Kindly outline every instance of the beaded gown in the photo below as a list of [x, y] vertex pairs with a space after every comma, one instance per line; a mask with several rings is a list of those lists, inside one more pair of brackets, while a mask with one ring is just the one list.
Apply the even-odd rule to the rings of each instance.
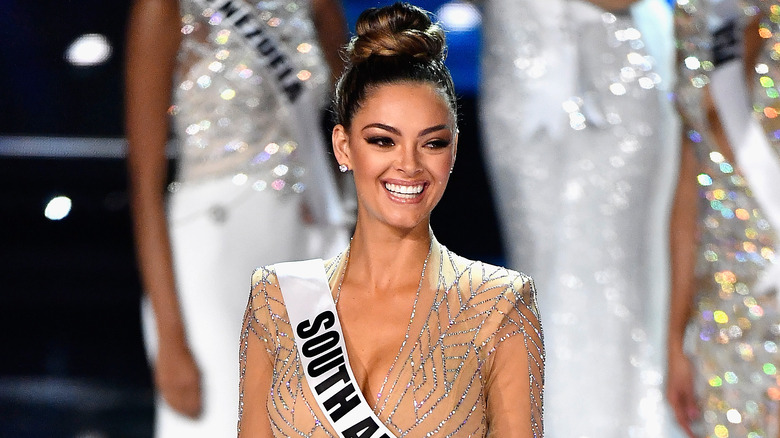
[[[316, 39], [308, 0], [290, 0], [282, 3], [239, 0], [181, 0], [183, 39], [180, 48], [171, 111], [178, 148], [178, 165], [175, 181], [169, 186], [168, 217], [176, 283], [189, 346], [200, 369], [202, 382], [203, 414], [195, 421], [176, 413], [160, 398], [157, 402], [155, 433], [156, 437], [234, 437], [238, 412], [238, 343], [246, 297], [245, 275], [260, 264], [322, 255], [327, 235], [338, 249], [326, 255], [332, 256], [347, 243], [340, 225], [342, 217], [319, 128], [320, 115], [327, 102], [330, 74]], [[154, 321], [148, 301], [144, 307], [145, 336], [152, 359], [156, 348]], [[312, 220], [304, 220], [304, 203]]]
[[[380, 420], [398, 437], [462, 437], [507, 436], [542, 437], [542, 389], [544, 377], [544, 353], [533, 282], [524, 274], [458, 257], [434, 239], [406, 336], [378, 394], [365, 397]], [[242, 340], [241, 367], [242, 406], [253, 403], [266, 405], [273, 436], [337, 437], [319, 408], [305, 379], [282, 295], [272, 266], [257, 270], [253, 276], [253, 289], [246, 312]], [[495, 386], [507, 362], [523, 364], [527, 379], [516, 392], [510, 411], [496, 412], [491, 403], [491, 393], [507, 389]], [[253, 365], [268, 359], [273, 367], [272, 376], [260, 376], [272, 380], [268, 394], [245, 395], [245, 389], [253, 386]], [[346, 252], [325, 263], [331, 291], [337, 291], [348, 262]], [[491, 428], [497, 417], [519, 419], [521, 426], [503, 434]], [[509, 339], [518, 337], [523, 342], [509, 343]], [[333, 293], [338, 309], [338, 293]]]
[[546, 435], [553, 438], [664, 437], [669, 424], [662, 394], [663, 335], [666, 295], [662, 254], [664, 209], [670, 198], [675, 149], [670, 105], [664, 103], [660, 88], [668, 85], [661, 64], [663, 45], [657, 51], [635, 21], [635, 15], [652, 22], [644, 28], [660, 32], [652, 37], [664, 44], [663, 23], [668, 23], [667, 43], [671, 52], [671, 15], [668, 7], [660, 2], [643, 3], [643, 14], [609, 13], [585, 1], [571, 0], [540, 1], [488, 0], [485, 4], [481, 111], [486, 157], [510, 266], [522, 266], [537, 282], [548, 357], [545, 396]]
[[[694, 425], [701, 436], [730, 437], [777, 437], [780, 412], [780, 381], [777, 370], [780, 365], [780, 318], [778, 296], [780, 289], [780, 261], [777, 257], [780, 198], [777, 185], [764, 192], [758, 185], [760, 173], [749, 160], [758, 153], [754, 148], [745, 156], [743, 148], [764, 143], [763, 160], [774, 163], [776, 177], [780, 168], [780, 144], [775, 116], [780, 107], [776, 85], [780, 77], [780, 58], [774, 46], [779, 40], [780, 5], [776, 2], [753, 1], [749, 2], [696, 0], [678, 4], [675, 22], [681, 61], [677, 94], [686, 135], [695, 149], [700, 168], [696, 180], [699, 197], [698, 211], [699, 239], [696, 270], [697, 290], [686, 336], [686, 351], [693, 363], [695, 388], [702, 414], [700, 423]], [[706, 95], [716, 87], [713, 77], [730, 62], [737, 62], [737, 81], [744, 77], [741, 59], [728, 53], [729, 40], [739, 52], [743, 28], [758, 14], [763, 14], [758, 32], [764, 42], [753, 70], [752, 95], [745, 94], [746, 99], [727, 102], [749, 117], [752, 106], [757, 134], [767, 141], [741, 145], [728, 137], [736, 161], [731, 161], [714, 134], [721, 128], [712, 125], [706, 110]], [[725, 85], [730, 88], [737, 84], [731, 82]]]

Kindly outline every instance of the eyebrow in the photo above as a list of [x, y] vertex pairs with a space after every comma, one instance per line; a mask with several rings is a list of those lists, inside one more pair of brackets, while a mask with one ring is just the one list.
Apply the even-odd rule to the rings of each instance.
[[[396, 135], [401, 135], [400, 131], [392, 126], [381, 123], [372, 123], [365, 126], [362, 130], [370, 128], [377, 128], [385, 130], [390, 132]], [[420, 137], [443, 129], [447, 129], [447, 125], [443, 124], [439, 124], [422, 130], [418, 133], [418, 137]]]

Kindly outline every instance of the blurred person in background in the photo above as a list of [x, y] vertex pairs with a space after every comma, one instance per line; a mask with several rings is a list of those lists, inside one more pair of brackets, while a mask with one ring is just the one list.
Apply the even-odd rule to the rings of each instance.
[[[337, 49], [346, 41], [346, 26], [338, 0], [298, 0], [256, 3], [243, 0], [135, 0], [131, 10], [126, 64], [126, 124], [131, 195], [138, 261], [146, 297], [143, 308], [146, 341], [157, 391], [155, 437], [221, 437], [235, 434], [238, 411], [238, 345], [243, 312], [246, 305], [248, 276], [254, 267], [277, 261], [332, 255], [327, 248], [342, 248], [346, 243], [343, 216], [327, 154], [321, 137], [320, 122], [335, 77], [342, 71]], [[174, 182], [167, 186], [166, 144], [170, 131], [177, 143], [178, 159]]]
[[778, 377], [780, 330], [780, 261], [777, 254], [780, 225], [780, 128], [777, 117], [780, 106], [777, 85], [780, 80], [780, 27], [780, 5], [776, 1], [690, 0], [678, 1], [675, 17], [678, 53], [677, 107], [684, 123], [680, 173], [673, 207], [670, 239], [672, 259], [672, 291], [669, 322], [667, 396], [679, 423], [690, 437], [780, 438], [780, 381]]
[[665, 1], [556, 0], [550, 1], [486, 0], [480, 107], [487, 164], [504, 237], [509, 267], [521, 267], [537, 281], [548, 363], [545, 391], [545, 433], [550, 438], [664, 437], [670, 424], [663, 399], [662, 374], [667, 289], [663, 237], [673, 180], [677, 142], [672, 108], [663, 90], [671, 89], [672, 33], [671, 9]]

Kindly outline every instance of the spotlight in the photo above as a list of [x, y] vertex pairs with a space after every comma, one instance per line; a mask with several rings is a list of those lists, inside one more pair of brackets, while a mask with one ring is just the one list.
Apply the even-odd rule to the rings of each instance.
[[437, 10], [436, 15], [441, 21], [445, 28], [451, 31], [460, 32], [465, 32], [477, 28], [481, 23], [481, 14], [477, 8], [471, 4], [458, 1], [454, 1], [444, 4]]
[[98, 34], [85, 34], [73, 41], [66, 51], [65, 56], [68, 62], [76, 66], [92, 66], [101, 64], [108, 60], [112, 53], [112, 46], [105, 36]]
[[72, 205], [71, 199], [65, 196], [57, 196], [50, 200], [45, 208], [44, 214], [48, 219], [53, 220], [60, 220], [66, 217], [70, 213]]

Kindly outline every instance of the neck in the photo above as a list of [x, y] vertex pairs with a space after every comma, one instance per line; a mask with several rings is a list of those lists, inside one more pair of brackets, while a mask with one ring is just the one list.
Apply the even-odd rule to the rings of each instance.
[[414, 279], [418, 280], [425, 260], [430, 248], [432, 236], [427, 222], [411, 230], [377, 229], [381, 227], [364, 227], [358, 222], [350, 247], [350, 254], [347, 275], [352, 282], [357, 282], [377, 291], [392, 289], [392, 285], [399, 283], [404, 283]]

